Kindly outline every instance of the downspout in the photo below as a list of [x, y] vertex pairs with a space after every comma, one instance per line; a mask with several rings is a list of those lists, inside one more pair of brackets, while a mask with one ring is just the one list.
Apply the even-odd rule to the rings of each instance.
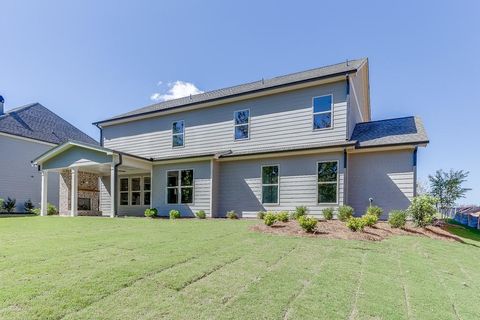
[[104, 147], [102, 146], [104, 146], [103, 139], [103, 131], [102, 127], [97, 124], [93, 124], [100, 130], [100, 146]]
[[118, 173], [118, 168], [123, 162], [122, 154], [118, 154], [119, 158], [119, 162], [114, 165], [114, 182], [115, 180], [114, 187], [114, 196], [115, 200], [114, 205], [114, 214], [117, 215], [117, 210], [119, 199], [117, 199], [118, 191], [118, 185], [117, 181]]
[[350, 75], [346, 74], [346, 97], [347, 109], [347, 113], [346, 140], [349, 140], [350, 138], [350, 126], [349, 124], [351, 120], [350, 117], [350, 83], [349, 76]]
[[414, 189], [413, 196], [416, 197], [417, 195], [417, 159], [418, 147], [415, 147], [414, 151], [413, 152], [413, 157], [412, 161], [414, 177], [414, 182], [413, 191]]

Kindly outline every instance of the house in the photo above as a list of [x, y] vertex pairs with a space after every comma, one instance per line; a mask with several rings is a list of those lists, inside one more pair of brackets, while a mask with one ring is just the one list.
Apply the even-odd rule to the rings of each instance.
[[[16, 200], [16, 212], [24, 212], [24, 202], [30, 199], [35, 206], [40, 206], [41, 186], [41, 173], [32, 165], [31, 160], [40, 154], [71, 139], [87, 143], [96, 144], [96, 141], [39, 103], [34, 103], [4, 112], [4, 99], [0, 95], [0, 198], [5, 199], [9, 197]], [[48, 202], [58, 206], [59, 198], [59, 180], [57, 174], [52, 173], [50, 178]]]
[[44, 200], [47, 193], [47, 175], [51, 172], [60, 172], [66, 181], [63, 197], [72, 199], [73, 205], [64, 206], [63, 214], [78, 215], [78, 186], [81, 175], [87, 173], [99, 178], [100, 211], [105, 215], [142, 215], [146, 208], [156, 207], [161, 215], [167, 215], [170, 209], [178, 209], [183, 216], [192, 216], [197, 210], [203, 210], [211, 217], [223, 217], [227, 211], [234, 210], [242, 217], [251, 217], [261, 210], [291, 210], [300, 205], [308, 206], [312, 215], [320, 216], [323, 208], [351, 204], [359, 215], [371, 204], [381, 206], [386, 211], [406, 208], [415, 194], [417, 157], [417, 147], [427, 145], [428, 139], [421, 121], [417, 116], [375, 121], [371, 119], [369, 88], [369, 65], [367, 59], [359, 59], [319, 68], [158, 103], [94, 123], [101, 131], [101, 146], [87, 144], [71, 141], [50, 150], [35, 160], [43, 175]]

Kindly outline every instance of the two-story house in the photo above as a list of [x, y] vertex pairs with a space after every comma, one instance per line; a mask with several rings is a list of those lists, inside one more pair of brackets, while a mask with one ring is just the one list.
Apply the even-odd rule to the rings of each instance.
[[61, 172], [65, 189], [59, 196], [64, 199], [63, 214], [78, 215], [78, 187], [85, 173], [98, 177], [100, 209], [104, 215], [142, 215], [146, 208], [156, 207], [161, 215], [167, 215], [170, 209], [178, 209], [183, 216], [192, 216], [197, 210], [203, 210], [212, 217], [223, 217], [227, 211], [234, 210], [242, 217], [255, 216], [258, 211], [275, 210], [293, 210], [296, 206], [307, 205], [312, 215], [320, 215], [323, 208], [347, 204], [353, 206], [357, 214], [361, 214], [370, 203], [383, 207], [387, 214], [389, 210], [406, 208], [415, 194], [417, 147], [427, 145], [428, 139], [421, 121], [418, 117], [409, 117], [372, 121], [370, 108], [368, 59], [360, 59], [154, 104], [93, 124], [100, 128], [102, 147], [71, 141], [53, 149], [34, 160], [44, 175], [43, 191], [46, 198], [48, 172]]

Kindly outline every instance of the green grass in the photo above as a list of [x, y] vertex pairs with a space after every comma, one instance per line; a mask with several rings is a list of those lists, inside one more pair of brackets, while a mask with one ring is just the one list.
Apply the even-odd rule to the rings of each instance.
[[463, 244], [408, 236], [396, 237], [380, 242], [367, 242], [288, 237], [251, 233], [247, 227], [256, 221], [131, 219], [33, 217], [0, 219], [0, 319], [288, 319], [480, 319], [480, 305], [476, 302], [480, 296], [480, 236], [469, 229], [452, 228], [467, 241]]

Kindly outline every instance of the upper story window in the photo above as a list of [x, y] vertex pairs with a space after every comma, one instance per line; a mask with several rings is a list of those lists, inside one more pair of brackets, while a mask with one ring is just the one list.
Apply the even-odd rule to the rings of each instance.
[[326, 96], [313, 97], [313, 129], [318, 130], [330, 128], [332, 127], [332, 121], [333, 99], [333, 95], [324, 95]]
[[318, 204], [329, 204], [338, 202], [337, 194], [338, 186], [338, 161], [330, 161], [328, 162], [319, 162], [317, 165], [318, 199]]
[[179, 120], [181, 121], [177, 121], [173, 122], [172, 127], [172, 147], [174, 148], [179, 147], [183, 147], [184, 145], [184, 131], [185, 129], [184, 120]]
[[237, 140], [242, 140], [249, 139], [249, 135], [250, 115], [250, 110], [246, 109], [246, 110], [235, 111], [234, 114], [234, 125], [235, 123], [234, 132], [234, 138], [237, 142]]

